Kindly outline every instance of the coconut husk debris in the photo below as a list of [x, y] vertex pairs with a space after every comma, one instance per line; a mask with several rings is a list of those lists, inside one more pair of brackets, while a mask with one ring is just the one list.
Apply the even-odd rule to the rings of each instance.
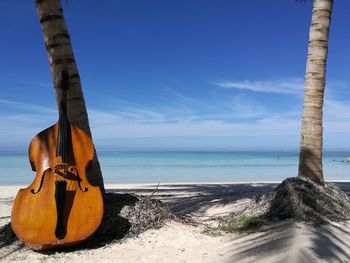
[[293, 219], [300, 221], [309, 222], [319, 224], [337, 221], [344, 221], [350, 219], [350, 200], [346, 193], [331, 183], [327, 183], [323, 186], [316, 183], [306, 178], [298, 177], [286, 178], [278, 187], [276, 187], [273, 191], [258, 195], [240, 215], [234, 214], [230, 215], [225, 221], [242, 216], [262, 216], [263, 218], [270, 219], [276, 218], [281, 219]]

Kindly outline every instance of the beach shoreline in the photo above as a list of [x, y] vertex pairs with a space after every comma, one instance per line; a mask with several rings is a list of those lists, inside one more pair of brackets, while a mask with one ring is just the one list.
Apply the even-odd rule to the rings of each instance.
[[[207, 226], [213, 223], [213, 218], [225, 216], [232, 212], [238, 213], [246, 207], [256, 195], [271, 190], [278, 185], [278, 182], [236, 182], [224, 183], [220, 182], [190, 183], [177, 183], [162, 183], [157, 187], [158, 183], [134, 184], [106, 184], [106, 191], [110, 193], [135, 193], [141, 195], [151, 195], [167, 204], [175, 215], [188, 217], [198, 223], [197, 225], [185, 224], [171, 220], [166, 223], [162, 228], [148, 230], [137, 237], [129, 238], [97, 248], [55, 252], [49, 255], [32, 251], [25, 247], [15, 244], [0, 248], [0, 261], [7, 262], [78, 262], [82, 261], [87, 262], [250, 262], [257, 261], [265, 263], [283, 260], [289, 262], [307, 257], [312, 262], [331, 262], [331, 258], [337, 258], [345, 261], [350, 258], [348, 251], [350, 240], [350, 222], [321, 226], [322, 231], [312, 225], [290, 221], [269, 222], [258, 231], [250, 233], [223, 233], [219, 236], [211, 236], [203, 232]], [[0, 186], [0, 227], [10, 222], [10, 216], [13, 199], [20, 187], [16, 186]], [[346, 182], [336, 183], [349, 194], [350, 190], [350, 183]]]
[[[112, 151], [107, 153], [101, 152], [99, 158], [104, 180], [106, 184], [149, 184], [161, 182], [161, 184], [188, 183], [190, 184], [215, 183], [241, 183], [270, 182], [268, 183], [280, 182], [287, 177], [292, 177], [298, 175], [298, 154], [277, 158], [278, 153], [261, 153], [257, 152], [247, 153], [232, 152], [223, 154], [219, 152], [199, 153], [173, 152], [152, 152], [124, 152], [122, 153]], [[29, 185], [35, 176], [35, 172], [31, 170], [27, 154], [15, 155], [0, 155], [0, 185]], [[349, 180], [350, 167], [348, 163], [337, 162], [333, 161], [334, 158], [343, 160], [346, 157], [338, 155], [333, 155], [325, 156], [323, 162], [324, 175], [327, 180], [334, 181], [344, 181]]]

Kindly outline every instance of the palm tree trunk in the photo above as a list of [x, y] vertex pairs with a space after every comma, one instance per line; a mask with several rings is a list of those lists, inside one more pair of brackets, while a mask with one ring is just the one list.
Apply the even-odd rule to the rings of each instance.
[[[87, 111], [85, 105], [80, 78], [73, 52], [69, 34], [65, 22], [60, 0], [35, 0], [35, 3], [39, 18], [47, 52], [52, 76], [54, 87], [58, 87], [61, 80], [61, 73], [63, 69], [68, 71], [69, 77], [69, 88], [67, 92], [67, 112], [68, 118], [72, 124], [78, 127], [87, 133], [91, 137]], [[88, 178], [90, 183], [94, 185], [99, 185], [104, 193], [104, 188], [102, 175], [96, 152], [95, 155], [93, 169], [88, 172]], [[55, 88], [55, 92], [57, 104], [59, 104], [59, 93]]]
[[301, 134], [300, 152], [299, 161], [299, 177], [305, 177], [310, 179], [319, 184], [324, 185], [323, 171], [322, 166], [323, 144], [323, 127], [322, 123], [324, 94], [326, 71], [326, 65], [328, 49], [328, 40], [331, 17], [332, 12], [333, 0], [313, 0], [312, 22], [310, 27], [308, 51], [305, 80], [304, 101]]

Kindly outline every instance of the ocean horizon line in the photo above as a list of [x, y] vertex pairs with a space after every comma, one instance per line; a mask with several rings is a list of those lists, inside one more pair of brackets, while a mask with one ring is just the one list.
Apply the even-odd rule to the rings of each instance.
[[[299, 150], [295, 149], [288, 150], [268, 149], [255, 149], [257, 150], [249, 149], [244, 150], [224, 149], [117, 149], [119, 148], [113, 149], [100, 149], [96, 148], [97, 154], [102, 153], [111, 153], [109, 152], [118, 153], [199, 153], [197, 154], [204, 153], [232, 153], [243, 154], [256, 153], [267, 154], [271, 153], [284, 154], [282, 153], [289, 154], [299, 154]], [[28, 150], [0, 150], [0, 155], [17, 154], [23, 155], [24, 154], [28, 154]], [[328, 149], [323, 151], [324, 154], [341, 153], [345, 154], [346, 153], [350, 154], [350, 149]]]

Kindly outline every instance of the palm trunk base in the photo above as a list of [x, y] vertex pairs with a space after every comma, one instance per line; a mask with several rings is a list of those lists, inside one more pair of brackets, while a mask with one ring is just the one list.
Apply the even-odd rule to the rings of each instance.
[[311, 180], [316, 183], [323, 186], [325, 185], [323, 176], [322, 161], [322, 149], [318, 151], [317, 152], [312, 150], [305, 147], [301, 147], [299, 158], [299, 167], [298, 176], [299, 178], [303, 178]]

